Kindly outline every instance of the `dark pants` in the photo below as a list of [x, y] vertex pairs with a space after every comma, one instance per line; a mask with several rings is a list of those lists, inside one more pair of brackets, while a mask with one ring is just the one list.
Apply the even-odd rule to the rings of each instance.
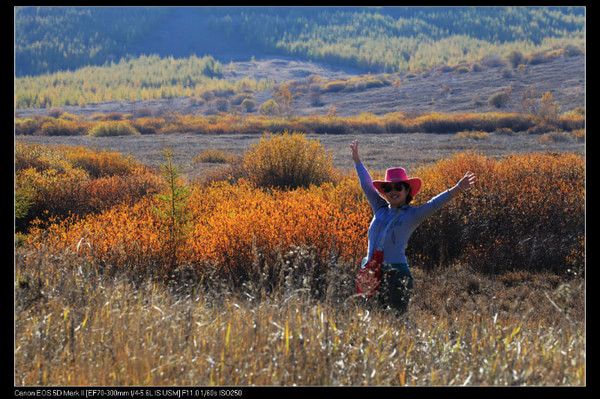
[[388, 306], [402, 314], [408, 310], [408, 306], [413, 286], [413, 279], [407, 267], [404, 268], [388, 267], [384, 265], [381, 285], [378, 294], [378, 302], [382, 305], [386, 307]]

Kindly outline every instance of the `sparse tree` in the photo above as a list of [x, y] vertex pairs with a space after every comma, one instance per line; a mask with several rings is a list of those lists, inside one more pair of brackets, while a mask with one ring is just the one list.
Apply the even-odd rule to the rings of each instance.
[[288, 83], [284, 83], [276, 87], [274, 91], [273, 98], [277, 103], [282, 114], [289, 115], [291, 111], [291, 106], [293, 99], [293, 95], [291, 91]]

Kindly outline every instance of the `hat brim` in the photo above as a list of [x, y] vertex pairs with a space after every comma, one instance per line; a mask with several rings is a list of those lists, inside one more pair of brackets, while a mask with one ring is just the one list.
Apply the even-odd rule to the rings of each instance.
[[390, 181], [382, 180], [374, 180], [373, 185], [379, 193], [383, 193], [381, 186], [385, 183], [404, 182], [410, 185], [410, 195], [414, 198], [421, 189], [422, 181], [420, 178], [416, 177], [417, 178], [412, 178], [405, 180]]

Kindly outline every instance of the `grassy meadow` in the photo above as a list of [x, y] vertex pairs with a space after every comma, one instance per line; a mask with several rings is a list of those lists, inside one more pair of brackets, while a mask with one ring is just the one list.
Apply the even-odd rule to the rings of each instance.
[[[584, 281], [584, 156], [574, 152], [552, 153], [529, 152], [496, 157], [463, 151], [410, 170], [424, 180], [423, 190], [414, 201], [418, 205], [454, 184], [468, 169], [476, 174], [478, 183], [417, 228], [407, 248], [416, 286], [408, 315], [400, 317], [355, 295], [353, 278], [367, 245], [366, 231], [372, 215], [353, 172], [334, 167], [332, 151], [305, 135], [284, 133], [264, 136], [241, 154], [218, 152], [198, 153], [199, 159], [225, 163], [207, 179], [189, 180], [179, 172], [172, 153], [165, 153], [160, 172], [118, 152], [63, 145], [57, 146], [17, 142], [15, 158], [16, 180], [15, 385], [415, 385], [585, 385]], [[369, 168], [374, 177], [383, 177], [384, 168]]]

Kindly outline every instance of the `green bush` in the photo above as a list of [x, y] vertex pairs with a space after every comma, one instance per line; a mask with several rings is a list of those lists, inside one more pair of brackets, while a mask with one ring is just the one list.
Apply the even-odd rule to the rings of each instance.
[[133, 127], [129, 121], [109, 121], [103, 122], [97, 124], [90, 129], [88, 133], [91, 136], [99, 137], [104, 136], [113, 136], [136, 135], [140, 135], [139, 131]]

